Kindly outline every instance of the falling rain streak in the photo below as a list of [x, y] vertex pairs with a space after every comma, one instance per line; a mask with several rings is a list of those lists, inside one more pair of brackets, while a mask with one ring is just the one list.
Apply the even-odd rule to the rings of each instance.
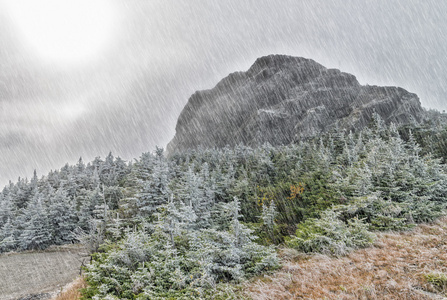
[[[105, 0], [83, 1], [55, 7], [52, 0], [28, 1], [0, 0], [0, 167], [0, 185], [21, 176], [30, 178], [35, 168], [40, 176], [67, 163], [74, 163], [81, 155], [87, 162], [100, 154], [103, 158], [109, 151], [129, 160], [158, 145], [165, 146], [174, 135], [176, 121], [189, 96], [197, 90], [210, 88], [230, 72], [247, 69], [257, 57], [277, 53], [311, 58], [329, 67], [337, 68], [356, 75], [361, 84], [401, 86], [419, 96], [424, 107], [446, 110], [445, 70], [447, 46], [446, 29], [447, 2], [442, 0], [342, 1], [255, 0], [202, 0], [193, 2], [173, 0], [141, 1]], [[53, 39], [36, 46], [36, 30], [45, 30], [49, 25]], [[29, 5], [39, 3], [40, 17], [30, 18], [26, 10], [17, 10], [17, 5]], [[58, 24], [60, 31], [55, 31], [51, 19]], [[72, 52], [63, 45], [81, 50]], [[92, 22], [91, 15], [101, 16]]]

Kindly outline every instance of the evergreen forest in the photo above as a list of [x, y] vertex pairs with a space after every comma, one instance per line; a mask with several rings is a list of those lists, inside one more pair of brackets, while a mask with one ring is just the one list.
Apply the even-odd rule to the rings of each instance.
[[53, 245], [82, 243], [91, 255], [91, 262], [83, 269], [88, 286], [82, 291], [85, 299], [238, 299], [237, 284], [251, 277], [276, 270], [282, 264], [277, 255], [278, 248], [287, 247], [308, 253], [321, 253], [332, 256], [342, 256], [355, 249], [367, 247], [373, 244], [377, 232], [411, 230], [416, 224], [431, 222], [447, 213], [447, 124], [440, 118], [432, 118], [422, 123], [402, 126], [388, 125], [375, 113], [369, 127], [357, 132], [345, 132], [335, 129], [324, 135], [294, 144], [280, 146], [264, 145], [254, 148], [242, 145], [232, 148], [191, 150], [187, 152], [165, 154], [162, 148], [143, 154], [137, 159], [127, 162], [110, 154], [103, 159], [99, 157], [88, 163], [80, 159], [74, 166], [69, 164], [42, 177], [20, 178], [3, 188], [0, 194], [0, 252], [32, 250], [43, 250]]

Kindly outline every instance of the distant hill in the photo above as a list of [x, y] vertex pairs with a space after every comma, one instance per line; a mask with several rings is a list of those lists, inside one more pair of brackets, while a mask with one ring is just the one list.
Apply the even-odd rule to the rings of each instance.
[[241, 143], [250, 146], [255, 146], [268, 142], [274, 145], [287, 144], [326, 132], [336, 127], [340, 129], [352, 130], [361, 129], [370, 122], [372, 113], [376, 111], [386, 123], [404, 124], [423, 120], [425, 113], [417, 95], [397, 87], [362, 86], [353, 75], [334, 69], [328, 69], [310, 59], [280, 55], [271, 55], [257, 59], [247, 72], [234, 72], [219, 82], [213, 89], [195, 92], [190, 98], [179, 118], [176, 128], [176, 135], [166, 148], [169, 153], [202, 147], [216, 147], [233, 146]]

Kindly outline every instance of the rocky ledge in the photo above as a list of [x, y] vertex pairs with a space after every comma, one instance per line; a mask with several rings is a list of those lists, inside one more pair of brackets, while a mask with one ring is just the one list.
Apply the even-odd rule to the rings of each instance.
[[280, 55], [272, 55], [259, 58], [246, 72], [235, 72], [220, 81], [213, 89], [195, 92], [191, 97], [179, 117], [175, 136], [167, 148], [168, 153], [201, 147], [216, 147], [233, 146], [241, 143], [246, 145], [255, 146], [268, 142], [274, 145], [288, 144], [326, 132], [336, 127], [343, 130], [358, 130], [369, 124], [374, 110], [388, 123], [403, 124], [422, 120], [426, 112], [421, 106], [418, 96], [398, 87], [362, 86], [354, 76], [336, 69], [328, 69], [310, 59]]

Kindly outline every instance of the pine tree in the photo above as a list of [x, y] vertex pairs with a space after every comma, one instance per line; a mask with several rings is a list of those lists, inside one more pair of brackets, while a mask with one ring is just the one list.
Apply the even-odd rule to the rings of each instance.
[[59, 188], [59, 190], [49, 199], [48, 216], [49, 217], [53, 232], [53, 240], [54, 244], [61, 244], [70, 243], [75, 240], [74, 234], [74, 230], [77, 226], [78, 220], [74, 204], [67, 195], [65, 190], [63, 188]]
[[275, 219], [277, 215], [276, 206], [274, 200], [271, 200], [270, 204], [268, 207], [267, 204], [263, 205], [263, 209], [261, 217], [262, 220], [264, 225], [269, 229], [267, 230], [273, 231], [273, 230], [275, 223]]
[[162, 156], [157, 156], [153, 161], [152, 169], [150, 173], [141, 173], [140, 176], [144, 178], [139, 181], [140, 188], [137, 195], [140, 212], [142, 216], [150, 216], [156, 211], [158, 207], [168, 202], [168, 199], [171, 192], [169, 187], [170, 175], [169, 168], [165, 158]]
[[13, 204], [10, 195], [4, 196], [3, 193], [0, 193], [0, 228], [9, 220], [14, 217], [13, 216]]
[[19, 245], [22, 250], [27, 250], [29, 249], [36, 250], [44, 249], [52, 244], [52, 232], [48, 216], [42, 203], [42, 199], [40, 195], [36, 193], [26, 209], [25, 208], [24, 216], [22, 220], [26, 220], [23, 224], [23, 229], [18, 239]]
[[6, 252], [15, 250], [18, 246], [18, 242], [16, 238], [17, 232], [17, 231], [13, 223], [10, 218], [8, 218], [4, 225], [1, 227], [0, 232], [0, 252]]
[[85, 230], [89, 229], [90, 220], [93, 218], [93, 213], [96, 206], [100, 205], [103, 201], [100, 191], [98, 187], [92, 191], [88, 192], [86, 196], [81, 199], [80, 207], [78, 213], [78, 226]]
[[196, 225], [200, 228], [204, 228], [209, 226], [210, 224], [211, 209], [214, 204], [214, 198], [213, 200], [214, 193], [211, 187], [205, 188], [205, 183], [203, 177], [204, 173], [200, 174], [195, 174], [192, 168], [189, 168], [188, 171], [183, 173], [181, 179], [181, 184], [179, 187], [179, 191], [178, 195], [179, 199], [187, 205], [191, 207], [197, 217]]

